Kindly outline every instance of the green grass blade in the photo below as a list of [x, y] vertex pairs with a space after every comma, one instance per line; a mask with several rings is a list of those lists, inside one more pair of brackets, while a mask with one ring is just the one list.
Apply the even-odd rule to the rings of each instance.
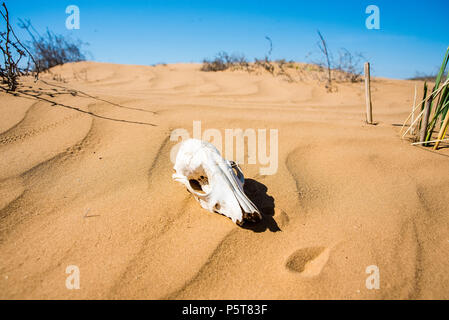
[[438, 75], [436, 79], [435, 86], [435, 90], [438, 90], [439, 85], [444, 74], [446, 67], [448, 63], [449, 57], [449, 47], [448, 47], [444, 57], [443, 62], [439, 71]]
[[[446, 116], [449, 104], [449, 99], [446, 99], [442, 104], [440, 109], [437, 114], [435, 114], [432, 120], [433, 121], [439, 117], [441, 115], [443, 115], [443, 122]], [[431, 131], [430, 131], [426, 134], [430, 134], [433, 132]], [[432, 130], [434, 129], [435, 125], [433, 125]]]
[[[441, 82], [441, 80], [445, 72], [448, 63], [449, 57], [449, 47], [448, 47], [445, 54], [444, 58], [435, 82], [435, 86], [432, 92], [433, 95], [438, 89]], [[430, 122], [427, 129], [428, 131], [425, 141], [429, 141], [431, 137], [434, 127], [436, 123], [436, 118], [434, 123]], [[432, 107], [433, 103], [431, 103], [430, 106], [430, 111], [432, 111]], [[435, 110], [435, 114], [439, 114], [438, 113], [439, 110]], [[434, 99], [437, 97], [433, 97]]]
[[[444, 107], [443, 106], [448, 96], [449, 90], [448, 86], [446, 84], [442, 90], [439, 96], [439, 99], [436, 105], [435, 112], [433, 117], [431, 121], [429, 122], [427, 135], [426, 137], [426, 141], [430, 140], [434, 129], [438, 121], [439, 116], [441, 115]], [[443, 120], [444, 122], [444, 117]]]
[[449, 93], [446, 97], [445, 102], [442, 102], [447, 106], [442, 108], [442, 115], [441, 122], [440, 126], [442, 126], [445, 119], [448, 113], [449, 107], [449, 106], [446, 105], [449, 103]]

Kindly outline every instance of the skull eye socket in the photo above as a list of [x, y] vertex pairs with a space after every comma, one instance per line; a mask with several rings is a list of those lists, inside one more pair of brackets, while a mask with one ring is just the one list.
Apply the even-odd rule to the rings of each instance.
[[192, 189], [196, 192], [204, 195], [209, 191], [210, 191], [210, 186], [209, 186], [207, 177], [202, 176], [197, 179], [189, 179], [189, 183]]
[[190, 186], [191, 186], [193, 190], [200, 192], [202, 192], [203, 191], [200, 184], [198, 180], [192, 179], [189, 180]]
[[209, 180], [206, 171], [201, 167], [188, 177], [188, 179], [191, 191], [193, 191], [199, 195], [205, 195], [210, 192], [212, 187], [209, 183]]

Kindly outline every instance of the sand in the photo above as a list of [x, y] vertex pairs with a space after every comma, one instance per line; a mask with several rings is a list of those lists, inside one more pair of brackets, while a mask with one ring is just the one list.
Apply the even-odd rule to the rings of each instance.
[[[337, 92], [327, 93], [323, 84], [316, 81], [289, 81], [269, 74], [232, 71], [213, 73], [200, 72], [198, 64], [131, 66], [84, 62], [56, 67], [37, 83], [27, 80], [17, 97], [0, 91], [0, 299], [399, 299], [449, 299], [449, 148], [444, 148], [435, 153], [399, 138], [399, 126], [409, 113], [416, 82], [421, 89], [422, 82], [375, 78], [372, 83], [375, 126], [364, 124], [364, 83], [339, 83]], [[203, 210], [182, 185], [171, 180], [170, 152], [176, 142], [170, 141], [170, 133], [178, 127], [192, 133], [194, 120], [201, 120], [202, 130], [243, 128], [278, 129], [278, 171], [272, 175], [259, 174], [260, 164], [241, 164], [247, 180], [247, 191], [264, 213], [264, 220], [258, 224], [239, 227], [226, 217]], [[68, 290], [66, 267], [76, 265], [80, 272], [80, 289]], [[367, 266], [378, 266], [380, 289], [367, 289]]]

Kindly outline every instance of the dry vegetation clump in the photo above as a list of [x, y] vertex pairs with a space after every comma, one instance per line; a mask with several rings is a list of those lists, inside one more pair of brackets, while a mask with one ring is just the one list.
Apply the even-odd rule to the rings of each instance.
[[[1, 17], [5, 24], [6, 28], [5, 30], [0, 30], [0, 50], [2, 54], [2, 59], [0, 65], [0, 78], [2, 84], [6, 85], [6, 91], [15, 91], [19, 84], [18, 79], [22, 76], [30, 73], [30, 64], [35, 61], [32, 55], [17, 37], [10, 23], [8, 10], [5, 4], [3, 2], [0, 12]], [[37, 69], [35, 73], [36, 79], [40, 69]], [[28, 61], [25, 63], [25, 59]]]
[[335, 69], [336, 70], [335, 79], [341, 82], [357, 82], [362, 81], [363, 67], [364, 61], [366, 60], [364, 56], [360, 53], [353, 53], [349, 52], [346, 48], [342, 48], [339, 53], [339, 58], [338, 63]]
[[419, 144], [425, 147], [433, 144], [435, 150], [438, 149], [440, 142], [449, 140], [445, 138], [449, 128], [449, 80], [447, 76], [447, 67], [449, 63], [449, 48], [448, 46], [439, 71], [435, 79], [433, 90], [424, 81], [423, 94], [423, 98], [421, 102], [417, 101], [417, 90], [415, 86], [415, 94], [414, 103], [412, 107], [412, 111], [405, 121], [401, 130], [401, 134], [405, 129], [409, 121], [410, 123], [407, 130], [402, 135], [402, 139], [409, 134], [416, 144]]
[[256, 57], [254, 64], [256, 68], [259, 67], [272, 74], [274, 74], [275, 68], [272, 62], [272, 61], [269, 60], [268, 57], [263, 58], [265, 59], [257, 59]]
[[[0, 49], [2, 61], [0, 59], [0, 79], [2, 84], [7, 85], [3, 90], [10, 91], [15, 91], [19, 85], [19, 79], [21, 76], [33, 74], [37, 80], [40, 72], [47, 71], [52, 67], [70, 62], [77, 62], [86, 60], [84, 54], [80, 48], [85, 44], [79, 40], [74, 41], [62, 35], [57, 35], [48, 30], [43, 36], [39, 34], [29, 21], [25, 22], [19, 19], [20, 23], [19, 26], [25, 30], [32, 40], [24, 42], [18, 39], [11, 25], [9, 18], [9, 12], [4, 2], [0, 9], [1, 19], [5, 24], [5, 29], [0, 31]], [[50, 74], [54, 76], [54, 80], [65, 81], [61, 76]]]
[[345, 48], [341, 48], [338, 53], [338, 61], [334, 60], [333, 55], [323, 35], [318, 30], [319, 41], [317, 42], [317, 46], [320, 52], [320, 57], [311, 63], [320, 66], [319, 81], [325, 81], [328, 91], [334, 91], [335, 87], [333, 86], [333, 82], [357, 82], [362, 81], [363, 67], [364, 62], [366, 59], [361, 53], [357, 52], [353, 53]]
[[[416, 72], [414, 77], [409, 78], [408, 80], [414, 80], [430, 82], [435, 82], [438, 75], [437, 73], [432, 73]], [[446, 74], [442, 76], [441, 81], [446, 81], [448, 75]]]
[[308, 64], [297, 63], [283, 59], [272, 61], [270, 57], [273, 49], [273, 43], [270, 37], [265, 37], [269, 43], [269, 49], [264, 58], [260, 59], [256, 58], [253, 63], [248, 63], [247, 59], [241, 55], [230, 55], [225, 52], [221, 52], [212, 60], [204, 59], [201, 70], [205, 71], [244, 70], [250, 72], [260, 73], [267, 72], [274, 76], [278, 76], [289, 82], [306, 81], [313, 81], [326, 82], [326, 87], [330, 93], [338, 89], [332, 83], [349, 82], [358, 82], [363, 80], [363, 63], [365, 59], [361, 53], [352, 53], [343, 47], [338, 53], [338, 59], [335, 63], [331, 52], [322, 34], [318, 31], [320, 42], [317, 44], [321, 54], [319, 59]]
[[73, 40], [62, 35], [55, 34], [48, 29], [44, 35], [38, 33], [29, 20], [25, 21], [20, 20], [20, 27], [26, 30], [31, 39], [27, 44], [35, 59], [35, 64], [34, 68], [41, 71], [45, 71], [55, 66], [71, 62], [78, 62], [86, 60], [85, 54], [82, 51], [82, 46], [86, 44], [79, 40]]
[[273, 43], [270, 37], [266, 36], [265, 35], [265, 39], [269, 42], [269, 49], [267, 53], [263, 59], [259, 59], [255, 58], [255, 60], [254, 64], [257, 69], [259, 67], [270, 73], [274, 75], [275, 68], [270, 58], [273, 50]]
[[295, 81], [294, 76], [292, 72], [295, 67], [295, 63], [292, 61], [287, 62], [285, 59], [280, 59], [275, 61], [278, 69], [277, 74], [278, 76], [282, 76], [288, 82], [293, 82]]
[[234, 54], [230, 55], [223, 51], [219, 52], [213, 60], [204, 59], [201, 71], [210, 72], [224, 71], [229, 69], [233, 70], [242, 69], [246, 69], [250, 66], [248, 62], [244, 55], [240, 55]]
[[[247, 60], [243, 58], [236, 59], [224, 52], [220, 52], [214, 60], [204, 60], [201, 71], [214, 72], [229, 70], [243, 70], [251, 73], [262, 74], [267, 72], [275, 77], [279, 77], [288, 82], [314, 81], [323, 82], [328, 82], [328, 69], [323, 65], [311, 63], [310, 64], [300, 63], [283, 59], [272, 61], [266, 57], [262, 59], [257, 59], [252, 63], [247, 62]], [[331, 81], [337, 83], [363, 81], [362, 75], [363, 67], [361, 63], [356, 65], [352, 64], [355, 60], [347, 55], [348, 61], [342, 59], [335, 69], [331, 68]], [[336, 89], [334, 85], [332, 90]]]

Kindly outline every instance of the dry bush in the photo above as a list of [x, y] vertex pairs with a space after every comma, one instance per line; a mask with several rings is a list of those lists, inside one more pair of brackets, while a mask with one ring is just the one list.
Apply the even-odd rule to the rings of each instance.
[[274, 75], [275, 68], [270, 58], [273, 50], [273, 43], [270, 37], [266, 36], [265, 35], [265, 39], [269, 42], [269, 49], [267, 53], [263, 59], [259, 59], [255, 58], [255, 60], [254, 64], [256, 68], [260, 67], [266, 71]]
[[344, 81], [357, 82], [362, 80], [362, 75], [364, 71], [363, 63], [366, 59], [362, 54], [357, 52], [353, 54], [346, 49], [342, 48], [339, 53], [339, 61], [337, 67], [336, 65], [336, 70], [341, 71], [337, 75], [337, 81]]
[[27, 43], [35, 59], [34, 69], [38, 69], [41, 71], [45, 71], [55, 66], [64, 64], [70, 62], [77, 62], [86, 60], [85, 56], [81, 48], [86, 44], [79, 40], [73, 40], [62, 35], [57, 35], [47, 29], [46, 33], [43, 36], [38, 33], [29, 20], [25, 22], [20, 19], [20, 27], [26, 30], [31, 39], [32, 40]]
[[430, 82], [435, 82], [436, 76], [438, 75], [434, 74], [430, 74], [422, 72], [416, 72], [414, 77], [409, 78], [409, 80], [418, 80]]
[[231, 55], [223, 51], [219, 52], [213, 60], [204, 59], [201, 71], [210, 72], [225, 71], [223, 70], [232, 69], [234, 70], [239, 69], [249, 69], [249, 64], [247, 60], [244, 55], [239, 55], [235, 54]]
[[157, 62], [159, 63], [155, 63], [150, 66], [156, 67], [159, 66], [163, 66], [164, 67], [168, 65], [164, 62]]
[[[438, 73], [428, 73], [416, 71], [415, 74], [415, 76], [408, 79], [409, 80], [418, 80], [430, 82], [435, 82], [438, 75]], [[443, 82], [446, 81], [447, 77], [448, 77], [448, 73], [447, 72], [441, 77], [441, 81]]]
[[[0, 30], [0, 49], [2, 60], [0, 60], [0, 78], [3, 85], [5, 83], [8, 91], [15, 91], [19, 85], [18, 78], [24, 75], [34, 74], [37, 80], [39, 72], [46, 71], [55, 66], [71, 62], [85, 61], [85, 56], [81, 50], [84, 43], [78, 40], [74, 41], [61, 35], [57, 35], [48, 30], [42, 37], [32, 25], [30, 21], [25, 22], [19, 19], [20, 23], [19, 26], [26, 30], [31, 39], [23, 44], [17, 37], [9, 21], [9, 12], [4, 2], [0, 8], [1, 18], [5, 22], [6, 30]], [[53, 75], [55, 80], [63, 81], [61, 76]]]
[[274, 74], [275, 67], [274, 66], [267, 56], [263, 59], [258, 59], [256, 58], [254, 63], [256, 67], [261, 67], [266, 71], [272, 74]]
[[256, 58], [253, 63], [248, 63], [244, 56], [229, 55], [225, 52], [221, 52], [212, 60], [204, 59], [201, 71], [217, 71], [243, 69], [249, 72], [268, 72], [274, 76], [279, 76], [288, 82], [305, 81], [313, 80], [314, 81], [326, 82], [326, 87], [330, 92], [334, 92], [338, 88], [332, 83], [337, 82], [356, 82], [362, 80], [364, 56], [359, 53], [352, 53], [348, 50], [343, 48], [338, 52], [338, 59], [335, 63], [332, 54], [323, 35], [318, 31], [320, 41], [317, 44], [320, 51], [320, 55], [319, 59], [307, 64], [296, 63], [285, 59], [280, 59], [273, 61], [270, 59], [273, 48], [273, 43], [270, 37], [265, 37], [269, 42], [269, 49], [264, 58], [260, 59]]
[[357, 82], [362, 80], [363, 68], [363, 63], [366, 59], [362, 54], [357, 52], [353, 53], [344, 48], [341, 48], [338, 53], [338, 60], [335, 62], [331, 51], [323, 35], [318, 30], [319, 42], [317, 43], [320, 53], [320, 57], [310, 63], [319, 67], [318, 73], [316, 76], [318, 81], [326, 81], [326, 87], [329, 91], [333, 91], [335, 89], [332, 83], [333, 81], [338, 82]]
[[295, 68], [295, 65], [293, 61], [288, 62], [284, 59], [280, 59], [275, 61], [276, 65], [275, 70], [276, 70], [275, 74], [278, 76], [283, 76], [286, 81], [289, 82], [293, 82], [295, 81], [290, 72], [286, 68], [290, 69]]
[[320, 40], [317, 44], [324, 58], [324, 62], [325, 63], [321, 62], [320, 67], [324, 65], [327, 69], [328, 72], [327, 77], [327, 82], [326, 87], [328, 90], [332, 90], [332, 86], [331, 65], [331, 56], [332, 56], [327, 47], [327, 43], [322, 35], [319, 30], [317, 32], [319, 36]]
[[[16, 91], [18, 84], [18, 80], [22, 75], [29, 74], [31, 61], [35, 61], [32, 55], [24, 45], [20, 41], [17, 37], [9, 21], [9, 13], [5, 3], [3, 3], [0, 12], [1, 16], [5, 23], [6, 29], [5, 31], [0, 30], [0, 50], [2, 54], [2, 60], [0, 64], [0, 76], [2, 84], [6, 84], [7, 91]], [[35, 75], [37, 79], [39, 70], [37, 68]], [[23, 64], [25, 59], [27, 59], [26, 67]]]

